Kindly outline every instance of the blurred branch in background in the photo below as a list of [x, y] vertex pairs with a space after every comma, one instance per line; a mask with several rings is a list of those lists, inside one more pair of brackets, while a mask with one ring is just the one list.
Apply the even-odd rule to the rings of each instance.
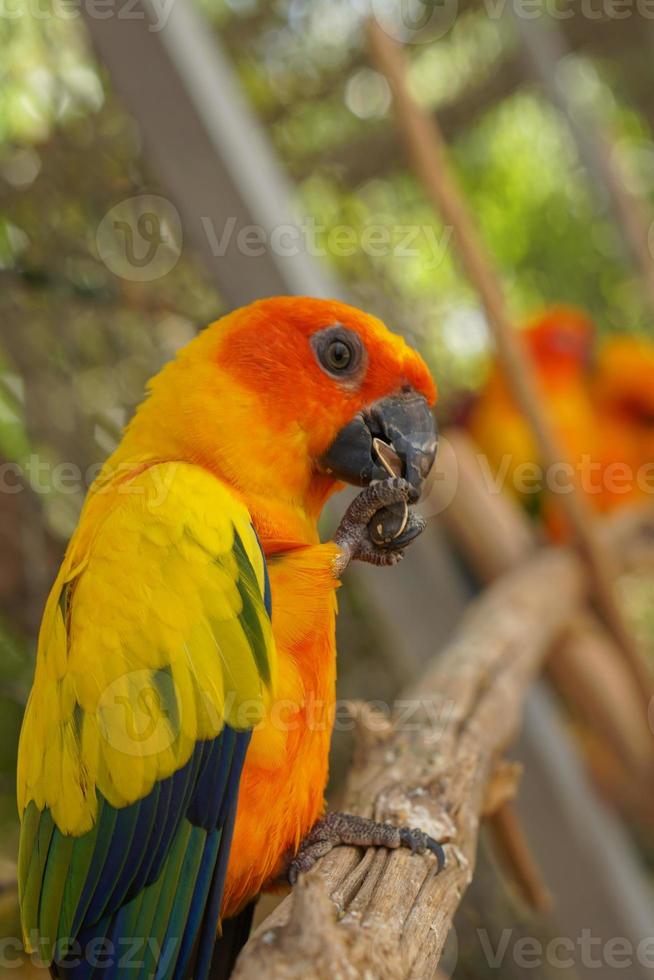
[[619, 154], [615, 145], [589, 110], [580, 103], [557, 71], [557, 66], [571, 54], [565, 35], [558, 24], [537, 24], [518, 15], [514, 7], [508, 6], [508, 10], [522, 45], [522, 52], [526, 68], [534, 77], [539, 78], [547, 95], [562, 112], [574, 136], [586, 168], [593, 179], [593, 183], [600, 205], [607, 200], [623, 239], [625, 247], [640, 274], [649, 298], [650, 307], [654, 313], [654, 259], [649, 248], [649, 234], [652, 223], [652, 214], [643, 195], [638, 197], [625, 186]]
[[[594, 749], [586, 756], [593, 770], [598, 759], [609, 759], [609, 771], [621, 773], [609, 789], [606, 774], [601, 785], [612, 801], [651, 832], [654, 815], [649, 791], [638, 793], [635, 787], [649, 787], [654, 776], [654, 743], [647, 713], [643, 711], [639, 691], [606, 629], [586, 610], [577, 612], [566, 626], [546, 662], [546, 669], [582, 728], [581, 744]], [[454, 466], [459, 474], [459, 491], [451, 504], [443, 513], [443, 520], [474, 575], [480, 583], [488, 583], [518, 565], [535, 552], [538, 542], [528, 518], [515, 502], [501, 494], [491, 494], [483, 478], [478, 451], [466, 434], [450, 430], [446, 433], [445, 450], [438, 463], [446, 485]], [[654, 520], [654, 509], [643, 508], [619, 513], [612, 525], [619, 538], [630, 536], [634, 542], [647, 542]], [[646, 566], [652, 555], [640, 555], [641, 568]], [[634, 560], [622, 553], [622, 569]], [[616, 542], [609, 531], [608, 546], [613, 548]], [[439, 484], [434, 484], [434, 496], [438, 500]], [[624, 791], [625, 786], [633, 787], [627, 795]]]

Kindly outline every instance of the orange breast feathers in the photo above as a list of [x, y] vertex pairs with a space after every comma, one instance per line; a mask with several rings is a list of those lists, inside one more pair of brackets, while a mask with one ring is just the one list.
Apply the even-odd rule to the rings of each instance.
[[278, 654], [278, 689], [271, 713], [255, 732], [244, 764], [234, 836], [223, 898], [223, 916], [232, 916], [253, 896], [283, 874], [285, 864], [322, 813], [335, 706], [336, 656], [335, 642], [336, 586], [331, 567], [337, 549], [331, 543], [305, 548], [269, 561], [273, 609], [273, 628]]

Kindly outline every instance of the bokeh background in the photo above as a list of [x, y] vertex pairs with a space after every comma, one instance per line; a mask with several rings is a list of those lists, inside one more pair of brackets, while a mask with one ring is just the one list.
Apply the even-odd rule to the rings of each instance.
[[[16, 930], [14, 765], [21, 714], [29, 688], [40, 610], [95, 466], [111, 451], [149, 376], [202, 326], [229, 310], [232, 299], [219, 272], [181, 228], [175, 192], [143, 133], [143, 121], [125, 96], [114, 60], [112, 74], [94, 47], [104, 19], [121, 15], [116, 3], [99, 15], [62, 0], [5, 0], [0, 7], [0, 577], [0, 921], [7, 935]], [[415, 100], [438, 116], [472, 211], [500, 272], [515, 323], [551, 302], [576, 303], [591, 315], [600, 334], [652, 335], [651, 303], [642, 271], [616, 218], [616, 201], [605, 179], [610, 172], [647, 229], [654, 211], [654, 12], [644, 4], [561, 1], [539, 7], [538, 17], [522, 17], [520, 3], [462, 1], [441, 4], [440, 22], [407, 38], [408, 78]], [[205, 36], [228, 65], [249, 111], [283, 175], [297, 216], [314, 230], [315, 263], [349, 299], [382, 316], [421, 348], [440, 383], [440, 421], [456, 418], [487, 377], [494, 351], [479, 300], [453, 257], [449, 237], [408, 165], [395, 124], [389, 85], [368, 57], [363, 24], [369, 12], [364, 0], [196, 0]], [[388, 632], [355, 583], [341, 595], [342, 692], [387, 699], [408, 680], [408, 665], [398, 664]], [[115, 264], [102, 236], [103, 219], [146, 194], [167, 236], [171, 267], [144, 282]], [[630, 616], [652, 651], [651, 582], [638, 580], [624, 588]], [[457, 619], [446, 593], [440, 595], [444, 635]], [[472, 587], [464, 572], [449, 569], [461, 596]], [[370, 228], [377, 229], [382, 246], [361, 247]], [[346, 744], [336, 757], [336, 779], [346, 761]], [[640, 833], [638, 846], [645, 867], [649, 846]]]

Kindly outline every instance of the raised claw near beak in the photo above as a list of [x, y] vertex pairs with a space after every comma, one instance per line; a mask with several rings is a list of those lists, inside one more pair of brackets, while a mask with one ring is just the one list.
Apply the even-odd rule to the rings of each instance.
[[394, 565], [402, 559], [404, 547], [424, 529], [424, 520], [409, 512], [404, 529], [400, 535], [386, 543], [377, 543], [373, 531], [377, 524], [379, 514], [396, 505], [407, 504], [411, 491], [410, 485], [400, 477], [374, 483], [363, 490], [355, 499], [346, 512], [334, 536], [334, 540], [341, 550], [335, 562], [334, 573], [338, 578], [353, 559], [377, 565]]

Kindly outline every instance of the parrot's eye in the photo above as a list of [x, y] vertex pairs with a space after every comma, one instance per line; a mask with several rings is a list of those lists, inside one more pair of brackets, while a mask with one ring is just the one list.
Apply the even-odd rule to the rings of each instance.
[[318, 361], [323, 370], [331, 376], [341, 378], [351, 378], [359, 373], [364, 365], [364, 350], [360, 338], [354, 333], [338, 324], [315, 333], [311, 338], [311, 342]]
[[346, 342], [339, 339], [336, 339], [330, 342], [324, 353], [324, 358], [325, 366], [334, 371], [339, 372], [347, 369], [351, 362], [354, 355], [351, 346]]

